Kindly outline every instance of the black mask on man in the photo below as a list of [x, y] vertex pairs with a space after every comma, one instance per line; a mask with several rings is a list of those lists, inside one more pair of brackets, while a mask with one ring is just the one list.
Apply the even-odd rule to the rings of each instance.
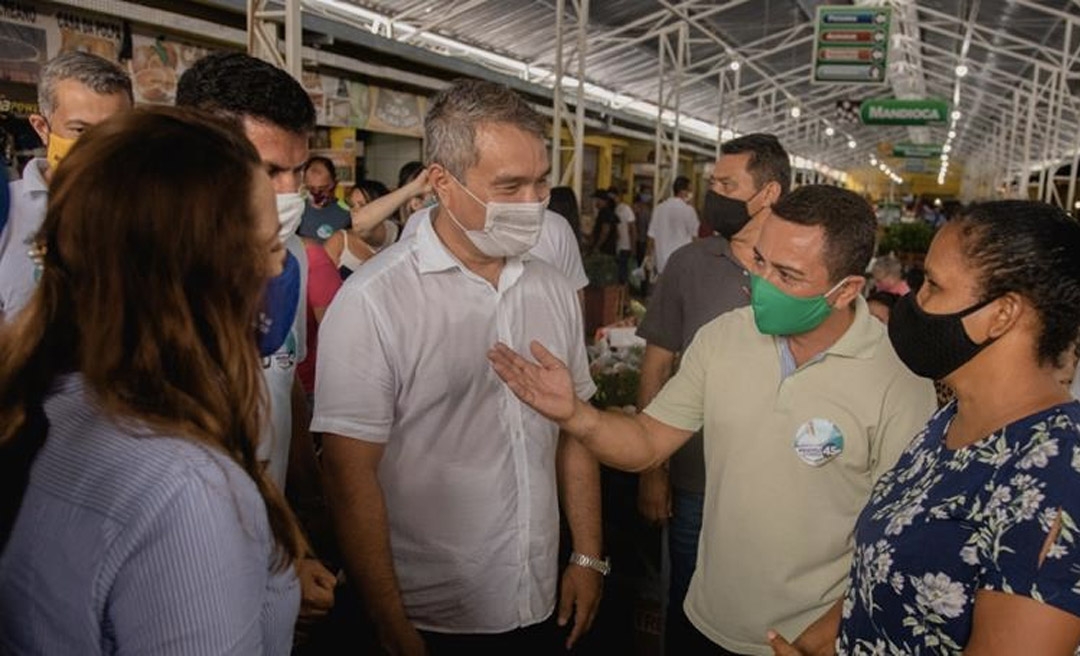
[[707, 190], [704, 202], [703, 219], [708, 226], [729, 241], [751, 220], [747, 202], [721, 195], [711, 190]]
[[899, 299], [891, 310], [888, 331], [890, 340], [899, 358], [914, 374], [935, 380], [940, 380], [971, 360], [995, 340], [989, 339], [977, 345], [967, 334], [961, 319], [987, 306], [993, 299], [976, 304], [959, 312], [947, 314], [928, 314], [916, 303], [916, 294], [912, 292]]

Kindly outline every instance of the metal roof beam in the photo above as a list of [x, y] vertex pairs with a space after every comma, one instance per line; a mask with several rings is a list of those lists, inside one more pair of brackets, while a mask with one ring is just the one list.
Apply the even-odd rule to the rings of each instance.
[[[991, 52], [998, 52], [1003, 49], [1001, 44], [995, 44], [989, 40], [995, 37], [1043, 55], [1057, 55], [1056, 51], [1042, 44], [1019, 37], [1004, 31], [994, 29], [974, 22], [972, 26], [972, 40], [985, 49]], [[938, 19], [944, 22], [963, 27], [966, 23], [958, 17], [924, 6], [917, 6], [918, 12]], [[935, 22], [921, 22], [920, 27], [963, 43], [964, 35], [938, 27]], [[1060, 60], [1049, 58], [1042, 62], [1038, 59], [1029, 55], [1009, 52], [1010, 56], [1032, 64], [1039, 63], [1060, 66]]]

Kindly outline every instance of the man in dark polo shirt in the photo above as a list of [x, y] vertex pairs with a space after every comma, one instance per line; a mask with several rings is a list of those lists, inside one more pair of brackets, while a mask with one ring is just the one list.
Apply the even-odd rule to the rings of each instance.
[[[762, 223], [772, 204], [789, 191], [791, 175], [788, 155], [773, 134], [751, 134], [723, 143], [706, 196], [702, 220], [714, 230], [712, 235], [683, 246], [672, 254], [651, 297], [647, 313], [637, 333], [647, 341], [642, 367], [637, 409], [644, 409], [672, 375], [678, 355], [690, 344], [699, 328], [724, 313], [749, 304], [748, 281], [744, 273], [753, 261], [753, 250]], [[665, 636], [666, 654], [679, 654], [700, 639], [683, 612], [683, 603], [695, 566], [704, 500], [705, 474], [702, 435], [700, 430], [662, 466], [641, 474], [638, 505], [646, 520], [666, 525], [671, 571]]]

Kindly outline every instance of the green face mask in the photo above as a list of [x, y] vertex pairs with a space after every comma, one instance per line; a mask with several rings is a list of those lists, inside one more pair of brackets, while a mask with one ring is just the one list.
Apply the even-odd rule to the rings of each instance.
[[805, 333], [815, 329], [832, 313], [833, 309], [826, 299], [847, 281], [847, 277], [824, 294], [810, 297], [798, 297], [787, 294], [762, 277], [751, 274], [751, 303], [757, 328], [764, 335], [795, 335]]

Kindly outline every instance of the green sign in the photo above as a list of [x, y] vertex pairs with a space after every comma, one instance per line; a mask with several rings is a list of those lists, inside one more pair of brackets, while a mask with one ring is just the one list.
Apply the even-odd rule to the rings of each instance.
[[926, 125], [946, 122], [949, 117], [949, 103], [944, 100], [934, 99], [912, 100], [888, 99], [872, 99], [862, 101], [860, 109], [860, 117], [863, 124], [880, 125]]
[[812, 82], [882, 84], [886, 82], [892, 9], [888, 7], [856, 7], [847, 6], [818, 6], [816, 14]]
[[928, 158], [939, 157], [942, 153], [942, 146], [935, 144], [920, 144], [905, 142], [895, 144], [892, 150], [893, 157], [918, 158]]

